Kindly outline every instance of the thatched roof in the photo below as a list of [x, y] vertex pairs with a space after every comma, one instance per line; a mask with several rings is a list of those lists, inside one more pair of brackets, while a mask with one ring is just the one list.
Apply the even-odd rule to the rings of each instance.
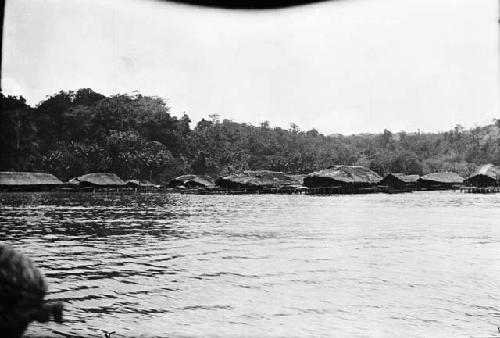
[[135, 187], [158, 187], [158, 186], [147, 180], [127, 180], [126, 183], [128, 186]]
[[447, 184], [462, 184], [464, 180], [462, 177], [455, 173], [449, 172], [439, 172], [435, 173], [431, 173], [424, 176], [420, 178], [420, 181], [425, 182], [431, 182]]
[[402, 173], [391, 173], [386, 176], [386, 178], [392, 176], [400, 180], [405, 183], [415, 183], [419, 180], [420, 176], [415, 174], [413, 175], [409, 175]]
[[282, 172], [278, 172], [266, 170], [259, 170], [255, 171], [245, 171], [216, 179], [216, 184], [224, 188], [229, 188], [241, 186], [242, 187], [280, 187], [295, 184], [301, 184], [300, 182], [301, 176], [297, 175], [288, 175]]
[[28, 186], [47, 185], [54, 186], [63, 184], [63, 182], [51, 174], [47, 173], [20, 172], [19, 172], [0, 172], [0, 186]]
[[310, 187], [314, 187], [322, 185], [329, 186], [337, 184], [335, 183], [344, 184], [356, 184], [371, 185], [379, 183], [382, 178], [375, 172], [365, 167], [359, 166], [336, 165], [326, 169], [311, 173], [304, 178], [304, 185]]
[[114, 173], [89, 173], [75, 178], [70, 181], [76, 182], [72, 180], [78, 181], [80, 185], [104, 186], [123, 186], [127, 184], [122, 180]]
[[207, 176], [190, 174], [188, 175], [184, 175], [177, 177], [170, 181], [170, 187], [174, 187], [182, 185], [187, 187], [192, 186], [204, 187], [208, 188], [211, 187], [215, 187], [215, 183], [214, 183], [213, 179]]

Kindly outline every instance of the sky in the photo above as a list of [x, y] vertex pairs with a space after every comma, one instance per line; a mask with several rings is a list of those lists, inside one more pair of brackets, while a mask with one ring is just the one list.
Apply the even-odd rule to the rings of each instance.
[[34, 106], [47, 96], [62, 90], [89, 88], [106, 95], [138, 91], [145, 95], [156, 95], [165, 99], [174, 115], [188, 114], [194, 123], [215, 113], [222, 118], [257, 125], [266, 119], [273, 126], [287, 127], [294, 122], [303, 130], [315, 128], [325, 134], [340, 133], [344, 134], [382, 132], [384, 128], [394, 131], [440, 131], [452, 129], [457, 123], [469, 127], [486, 124], [499, 117], [499, 53], [498, 0], [340, 0], [278, 10], [260, 11], [239, 11], [205, 8], [146, 0], [7, 0], [4, 25], [2, 60], [2, 89], [5, 94], [22, 95]]

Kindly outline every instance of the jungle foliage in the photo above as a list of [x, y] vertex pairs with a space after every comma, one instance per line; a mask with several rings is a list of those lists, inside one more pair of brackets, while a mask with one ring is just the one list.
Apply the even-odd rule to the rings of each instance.
[[420, 175], [437, 171], [452, 171], [467, 177], [478, 165], [489, 163], [500, 165], [500, 119], [487, 126], [466, 130], [458, 124], [453, 130], [439, 133], [413, 133], [384, 131], [380, 134], [324, 135], [314, 129], [303, 131], [292, 122], [289, 129], [271, 127], [268, 120], [257, 126], [220, 119], [216, 114], [200, 121], [191, 129], [191, 119], [185, 114], [181, 117], [174, 116], [162, 98], [138, 94], [121, 94], [107, 97], [87, 88], [74, 91], [62, 91], [46, 98], [35, 107], [30, 107], [22, 96], [1, 96], [0, 153], [0, 171], [47, 171], [64, 180], [90, 172], [114, 172], [124, 179], [148, 179], [162, 184], [174, 176], [190, 173], [218, 176], [240, 171], [264, 169], [292, 173], [306, 173], [338, 164], [367, 166], [381, 175], [391, 172], [400, 172]]

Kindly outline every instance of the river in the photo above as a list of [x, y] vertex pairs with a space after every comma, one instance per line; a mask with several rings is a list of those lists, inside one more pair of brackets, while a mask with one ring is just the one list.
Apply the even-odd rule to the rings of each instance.
[[455, 192], [416, 192], [396, 195], [375, 194], [343, 196], [257, 195], [217, 196], [165, 194], [111, 195], [40, 193], [1, 193], [0, 235], [3, 241], [30, 256], [44, 273], [49, 283], [49, 298], [65, 303], [65, 324], [32, 324], [26, 336], [87, 336], [104, 337], [104, 332], [116, 331], [112, 338], [138, 336], [207, 337], [500, 337], [496, 327], [500, 325], [500, 194], [478, 195]]

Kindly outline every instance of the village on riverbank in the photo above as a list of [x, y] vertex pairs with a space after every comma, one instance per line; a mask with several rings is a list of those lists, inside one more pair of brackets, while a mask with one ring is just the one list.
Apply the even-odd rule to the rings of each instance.
[[163, 98], [136, 93], [105, 96], [87, 87], [73, 91], [64, 91], [51, 95], [35, 106], [29, 106], [23, 97], [1, 95], [2, 107], [2, 121], [0, 128], [0, 190], [124, 191], [152, 191], [206, 194], [281, 193], [320, 194], [351, 194], [378, 192], [395, 193], [419, 190], [457, 189], [476, 192], [496, 191], [498, 187], [498, 167], [500, 163], [500, 119], [494, 119], [488, 124], [467, 129], [458, 124], [451, 130], [434, 132], [414, 131], [392, 132], [386, 128], [379, 133], [344, 134], [323, 134], [315, 129], [303, 130], [294, 122], [287, 128], [272, 125], [266, 120], [256, 125], [224, 119], [215, 113], [194, 123], [188, 115], [174, 116]]
[[305, 175], [295, 175], [266, 170], [246, 171], [216, 178], [205, 175], [188, 174], [177, 177], [164, 184], [154, 184], [146, 180], [123, 180], [115, 173], [89, 173], [64, 182], [50, 173], [20, 172], [0, 172], [0, 191], [31, 191], [106, 192], [175, 192], [185, 194], [302, 194], [319, 195], [385, 193], [392, 194], [416, 191], [453, 190], [471, 193], [500, 193], [500, 167], [489, 164], [482, 166], [470, 177], [464, 178], [453, 172], [435, 172], [423, 176], [392, 173], [382, 177], [370, 169], [360, 166], [337, 165]]

